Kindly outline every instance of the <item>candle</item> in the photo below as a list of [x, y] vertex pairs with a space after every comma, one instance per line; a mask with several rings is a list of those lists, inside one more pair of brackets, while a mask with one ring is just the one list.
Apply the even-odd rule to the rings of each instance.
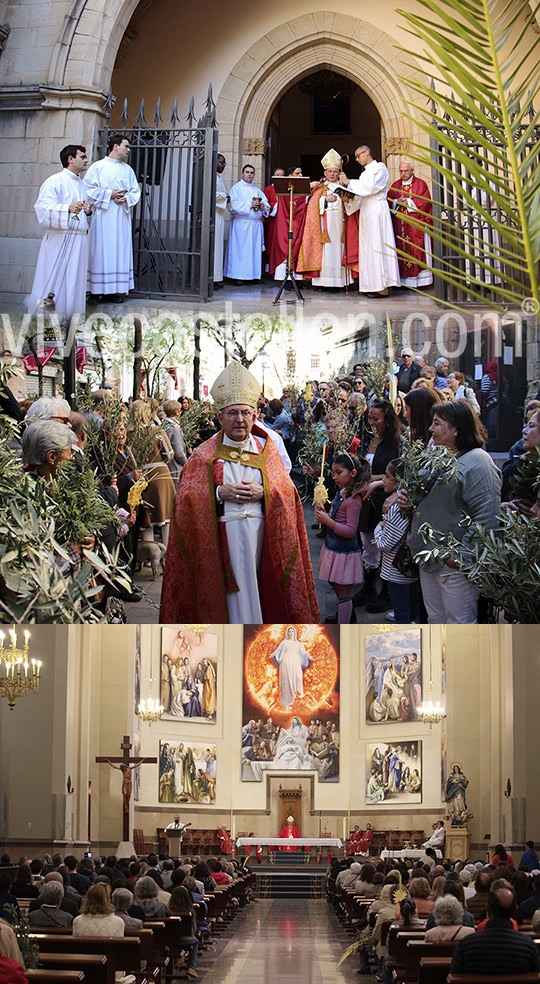
[[324, 473], [325, 454], [326, 452], [327, 442], [326, 440], [323, 444], [322, 452], [321, 471], [320, 476], [322, 480]]
[[343, 819], [343, 839], [344, 843], [347, 839], [346, 824], [346, 818], [344, 814]]

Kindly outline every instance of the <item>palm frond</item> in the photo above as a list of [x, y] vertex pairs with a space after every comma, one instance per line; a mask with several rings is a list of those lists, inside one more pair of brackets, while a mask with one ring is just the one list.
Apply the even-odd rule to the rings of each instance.
[[[418, 0], [419, 13], [398, 10], [408, 33], [420, 42], [420, 52], [399, 47], [410, 72], [404, 79], [416, 99], [410, 117], [430, 141], [430, 146], [414, 142], [415, 158], [431, 168], [438, 188], [434, 235], [442, 256], [434, 272], [443, 280], [480, 300], [485, 298], [487, 273], [501, 306], [519, 302], [530, 296], [540, 304], [538, 266], [540, 259], [540, 76], [530, 41], [537, 11], [527, 0], [509, 0], [505, 5], [493, 0]], [[427, 71], [424, 79], [418, 71], [418, 64]], [[481, 226], [490, 232], [486, 237], [478, 231]]]

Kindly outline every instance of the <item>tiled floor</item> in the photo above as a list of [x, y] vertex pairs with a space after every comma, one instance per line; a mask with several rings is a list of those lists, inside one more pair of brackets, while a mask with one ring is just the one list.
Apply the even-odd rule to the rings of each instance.
[[291, 899], [252, 903], [235, 921], [230, 930], [231, 938], [216, 959], [212, 953], [203, 953], [199, 962], [199, 973], [205, 984], [298, 984], [348, 984], [370, 981], [369, 976], [357, 975], [358, 959], [354, 954], [337, 970], [336, 965], [351, 941], [325, 901]]

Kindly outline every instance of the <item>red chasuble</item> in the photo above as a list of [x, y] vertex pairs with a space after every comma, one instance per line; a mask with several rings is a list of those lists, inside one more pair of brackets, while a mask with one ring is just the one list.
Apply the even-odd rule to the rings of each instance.
[[[270, 262], [272, 253], [276, 227], [276, 217], [269, 217], [264, 220], [264, 240], [265, 244], [264, 257], [264, 266]], [[265, 187], [264, 192], [270, 206], [271, 211], [278, 200], [274, 186], [271, 184]]]
[[[236, 449], [223, 445], [221, 432], [198, 447], [189, 458], [179, 483], [163, 578], [160, 619], [163, 624], [192, 622], [229, 623], [226, 594], [237, 590], [228, 552], [225, 525], [218, 522], [215, 486], [222, 483], [223, 467], [219, 460], [238, 455]], [[261, 561], [258, 576], [263, 620], [268, 623], [296, 622], [318, 623], [320, 618], [302, 508], [298, 493], [284, 467], [275, 444], [268, 438], [261, 453], [247, 452], [250, 464], [261, 471], [264, 490], [265, 529]], [[255, 437], [267, 438], [267, 434], [255, 424], [252, 432]]]
[[[406, 258], [398, 255], [400, 278], [405, 279], [418, 276], [425, 267], [426, 260], [424, 245], [424, 231], [429, 233], [432, 223], [432, 204], [428, 184], [414, 175], [411, 184], [406, 184], [400, 179], [391, 185], [388, 192], [388, 201], [390, 206], [397, 250], [402, 250], [408, 254]], [[409, 213], [405, 205], [400, 205], [394, 213], [395, 201], [402, 197], [411, 198], [418, 211]], [[409, 218], [416, 222], [422, 220], [421, 228], [410, 223]]]
[[[268, 249], [269, 255], [269, 274], [274, 275], [276, 268], [282, 263], [287, 261], [288, 255], [289, 209], [289, 197], [279, 195], [277, 212], [274, 222], [273, 230], [272, 247]], [[305, 195], [295, 195], [293, 199], [293, 226], [292, 259], [293, 269], [295, 269], [304, 229], [307, 204]]]
[[[279, 836], [281, 839], [301, 837], [301, 834], [297, 827], [293, 825], [287, 825], [280, 831]], [[301, 849], [297, 846], [279, 846], [279, 851], [296, 852]]]
[[[330, 242], [327, 226], [327, 219], [326, 212], [320, 213], [319, 204], [322, 195], [326, 195], [328, 190], [323, 180], [321, 188], [315, 190], [308, 201], [304, 229], [296, 267], [297, 272], [302, 273], [305, 279], [311, 279], [319, 276], [322, 268], [322, 259], [323, 245]], [[358, 277], [358, 251], [359, 247], [358, 224], [358, 217], [356, 213], [348, 218], [343, 208], [344, 220], [343, 227], [342, 242], [346, 242], [342, 262], [351, 272], [353, 277]]]
[[229, 831], [224, 827], [220, 827], [217, 832], [217, 837], [221, 843], [221, 853], [224, 855], [233, 855], [233, 843], [231, 835]]

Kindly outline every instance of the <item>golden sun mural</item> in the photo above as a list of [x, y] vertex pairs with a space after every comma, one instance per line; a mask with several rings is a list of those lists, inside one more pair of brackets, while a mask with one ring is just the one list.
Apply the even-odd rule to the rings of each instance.
[[339, 673], [339, 656], [324, 627], [311, 624], [293, 624], [297, 638], [312, 658], [303, 675], [303, 696], [297, 691], [293, 705], [285, 708], [281, 702], [278, 668], [272, 659], [272, 655], [283, 641], [290, 626], [286, 624], [273, 624], [262, 627], [246, 647], [245, 654], [245, 679], [246, 689], [254, 706], [267, 716], [282, 724], [297, 715], [304, 722], [312, 717], [318, 717], [325, 713], [334, 714], [339, 711], [339, 697], [335, 688]]

